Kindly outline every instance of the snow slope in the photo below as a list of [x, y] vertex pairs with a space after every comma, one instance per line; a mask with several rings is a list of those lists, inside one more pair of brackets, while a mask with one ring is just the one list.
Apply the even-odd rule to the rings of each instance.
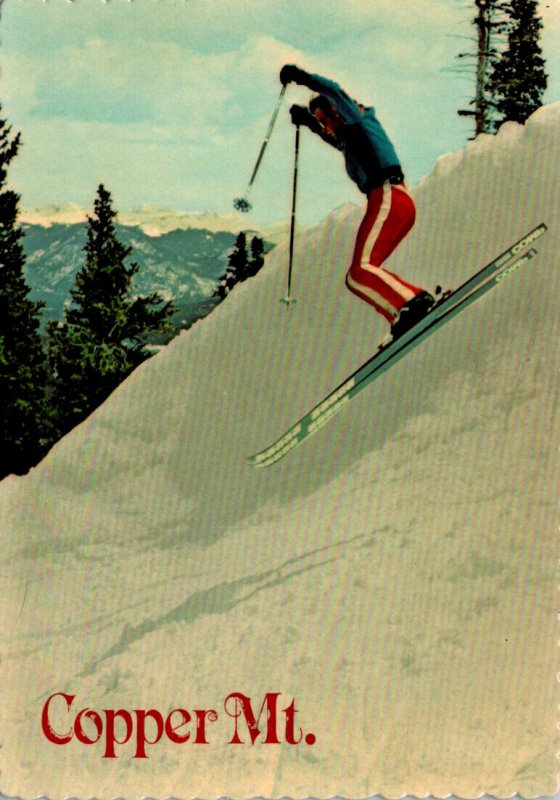
[[[269, 470], [250, 469], [244, 458], [271, 441], [370, 354], [385, 328], [374, 312], [344, 288], [344, 276], [361, 210], [345, 206], [297, 238], [293, 306], [282, 304], [288, 249], [278, 246], [256, 278], [238, 287], [218, 310], [137, 370], [90, 419], [64, 439], [28, 478], [8, 478], [0, 485], [3, 609], [2, 739], [0, 792], [22, 796], [193, 797], [425, 795], [497, 796], [553, 794], [557, 786], [557, 456], [558, 272], [560, 103], [539, 110], [524, 127], [511, 124], [438, 161], [432, 174], [413, 189], [419, 215], [416, 227], [391, 260], [391, 268], [421, 284], [452, 286], [542, 220], [549, 226], [536, 259], [408, 356], [301, 447]], [[119, 759], [103, 760], [99, 745], [50, 745], [40, 730], [40, 711], [48, 695], [62, 691], [77, 695], [78, 708], [214, 708], [220, 713], [210, 745], [160, 743], [141, 761], [125, 746]], [[317, 736], [315, 745], [228, 745], [223, 698], [237, 690], [261, 702], [267, 691], [296, 699], [300, 725]]]

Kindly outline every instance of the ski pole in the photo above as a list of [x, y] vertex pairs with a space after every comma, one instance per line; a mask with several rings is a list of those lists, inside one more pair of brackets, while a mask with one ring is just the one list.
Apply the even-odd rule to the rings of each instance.
[[291, 298], [291, 287], [294, 245], [296, 205], [299, 151], [300, 126], [296, 124], [295, 147], [292, 205], [289, 251], [289, 260], [286, 297], [281, 300], [289, 307], [289, 304], [296, 301]]
[[283, 85], [270, 122], [267, 132], [251, 177], [244, 197], [235, 198], [233, 204], [235, 209], [242, 212], [248, 212], [252, 207], [247, 198], [257, 173], [265, 151], [273, 129], [282, 102], [286, 89], [286, 85]]

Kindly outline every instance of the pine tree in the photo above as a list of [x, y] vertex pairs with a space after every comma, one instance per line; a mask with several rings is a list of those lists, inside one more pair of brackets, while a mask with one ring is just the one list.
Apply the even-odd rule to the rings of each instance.
[[49, 342], [49, 355], [55, 375], [54, 400], [60, 433], [63, 434], [91, 413], [136, 367], [150, 356], [146, 346], [148, 335], [168, 331], [174, 309], [171, 303], [164, 303], [157, 293], [142, 297], [133, 297], [132, 283], [140, 265], [127, 263], [131, 250], [118, 241], [114, 224], [116, 213], [112, 208], [110, 193], [100, 184], [94, 206], [94, 217], [88, 217], [87, 242], [85, 249], [85, 265], [76, 277], [75, 284], [70, 293], [72, 303], [66, 311], [62, 322], [51, 322], [47, 327]]
[[30, 289], [24, 278], [25, 257], [21, 241], [23, 233], [17, 222], [19, 196], [6, 186], [8, 165], [17, 154], [20, 143], [20, 134], [11, 138], [11, 129], [4, 120], [0, 120], [0, 399], [0, 479], [11, 473], [22, 474], [37, 463], [47, 450], [49, 443], [48, 415], [46, 410], [45, 391], [47, 380], [47, 366], [39, 333], [41, 310], [45, 304], [29, 300]]
[[237, 237], [235, 245], [228, 258], [228, 266], [224, 275], [220, 278], [213, 296], [224, 299], [231, 290], [237, 283], [242, 282], [257, 274], [264, 264], [264, 245], [262, 239], [256, 236], [252, 238], [250, 247], [247, 246], [247, 235], [242, 231]]
[[247, 240], [245, 232], [240, 232], [237, 237], [234, 247], [228, 257], [228, 266], [223, 276], [219, 279], [218, 284], [213, 296], [223, 299], [227, 296], [236, 283], [245, 278], [241, 277], [246, 273], [248, 263]]
[[470, 104], [473, 108], [458, 110], [459, 115], [473, 117], [475, 122], [475, 136], [481, 133], [495, 133], [507, 119], [523, 123], [542, 103], [542, 96], [546, 88], [547, 82], [539, 41], [542, 23], [537, 14], [537, 0], [473, 0], [478, 12], [474, 20], [477, 30], [477, 53], [460, 53], [459, 58], [466, 59], [476, 57], [476, 95]]
[[248, 276], [252, 277], [257, 274], [264, 264], [264, 244], [262, 238], [256, 236], [252, 239], [250, 248], [251, 254], [248, 266]]
[[491, 113], [491, 100], [488, 89], [488, 77], [492, 62], [497, 53], [495, 38], [499, 33], [502, 23], [502, 3], [497, 0], [473, 0], [477, 11], [473, 21], [477, 32], [477, 49], [476, 54], [468, 52], [460, 53], [458, 57], [462, 59], [475, 59], [476, 63], [475, 96], [470, 105], [474, 108], [458, 110], [458, 115], [473, 117], [475, 125], [474, 137], [482, 133], [487, 133], [492, 130]]
[[542, 105], [542, 98], [547, 86], [547, 76], [539, 42], [542, 22], [537, 13], [537, 0], [510, 0], [501, 4], [510, 19], [501, 27], [507, 35], [507, 47], [493, 63], [493, 68], [488, 78], [487, 88], [491, 98], [491, 105], [500, 116], [493, 122], [495, 131], [506, 121], [524, 123], [531, 114]]

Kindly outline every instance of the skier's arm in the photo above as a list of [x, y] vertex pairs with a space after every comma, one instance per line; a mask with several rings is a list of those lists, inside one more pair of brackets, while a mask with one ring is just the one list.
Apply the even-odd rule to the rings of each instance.
[[290, 113], [293, 124], [298, 125], [305, 125], [314, 133], [321, 137], [324, 141], [336, 148], [340, 150], [340, 143], [333, 137], [328, 134], [322, 127], [317, 120], [305, 106], [293, 105], [290, 109]]
[[319, 75], [309, 73], [294, 65], [285, 65], [280, 72], [280, 80], [284, 85], [293, 82], [306, 86], [324, 96], [334, 105], [346, 124], [350, 124], [360, 121], [361, 117], [360, 111], [358, 106], [337, 83]]

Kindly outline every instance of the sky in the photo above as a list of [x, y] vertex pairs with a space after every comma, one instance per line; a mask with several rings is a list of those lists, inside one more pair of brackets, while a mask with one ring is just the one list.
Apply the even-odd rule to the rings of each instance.
[[[98, 184], [103, 182], [112, 193], [117, 209], [128, 210], [145, 205], [184, 211], [230, 213], [233, 198], [244, 195], [280, 90], [278, 71], [284, 63], [293, 63], [335, 79], [360, 101], [374, 106], [393, 140], [411, 185], [429, 172], [440, 155], [462, 148], [472, 133], [472, 120], [458, 117], [457, 109], [466, 107], [474, 92], [474, 72], [464, 72], [456, 54], [474, 49], [474, 4], [468, 0], [306, 0], [81, 0], [4, 0], [1, 10], [0, 37], [1, 102], [11, 124], [22, 133], [22, 148], [9, 173], [24, 209], [69, 202], [90, 208]], [[243, 221], [269, 223], [286, 219], [291, 211], [294, 135], [288, 114], [289, 104], [308, 100], [309, 91], [291, 86], [250, 196], [254, 209]], [[310, 225], [346, 201], [362, 203], [362, 196], [346, 175], [341, 157], [308, 132], [303, 132], [299, 161], [298, 222]], [[550, 77], [546, 101], [560, 99], [560, 0], [542, 0], [540, 8], [545, 27], [542, 43]]]

